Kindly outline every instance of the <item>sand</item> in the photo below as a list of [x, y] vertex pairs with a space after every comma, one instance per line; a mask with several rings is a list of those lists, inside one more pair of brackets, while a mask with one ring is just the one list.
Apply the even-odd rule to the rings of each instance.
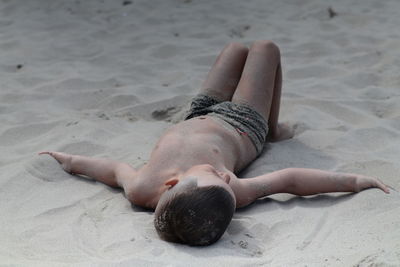
[[355, 0], [321, 1], [316, 0], [276, 1], [199, 1], [195, 0], [71, 1], [3, 1], [0, 7], [0, 263], [9, 266], [400, 266], [400, 194], [395, 191], [388, 195], [375, 189], [355, 194], [328, 194], [304, 198], [281, 194], [269, 197], [237, 212], [227, 231], [219, 242], [210, 247], [196, 248], [163, 242], [158, 238], [152, 224], [153, 216], [151, 212], [131, 206], [120, 191], [64, 173], [56, 161], [47, 156], [37, 156], [38, 151], [51, 150], [116, 159], [139, 167], [147, 161], [152, 147], [160, 134], [176, 120], [190, 97], [194, 95], [222, 47], [233, 40], [248, 45], [256, 39], [271, 39], [281, 47], [284, 76], [281, 119], [295, 126], [296, 134], [292, 140], [267, 145], [265, 152], [241, 175], [249, 177], [287, 167], [311, 167], [329, 170], [355, 172], [378, 177], [391, 186], [400, 189], [400, 62], [399, 1]]

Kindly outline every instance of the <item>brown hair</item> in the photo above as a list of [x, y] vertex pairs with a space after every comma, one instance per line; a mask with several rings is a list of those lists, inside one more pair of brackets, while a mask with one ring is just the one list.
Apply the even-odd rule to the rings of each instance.
[[223, 235], [233, 216], [235, 208], [234, 199], [226, 189], [218, 186], [209, 186], [200, 188], [196, 187], [177, 194], [162, 205], [155, 215], [154, 224], [159, 236], [163, 239], [167, 241], [187, 244], [193, 246], [209, 245], [217, 241]]

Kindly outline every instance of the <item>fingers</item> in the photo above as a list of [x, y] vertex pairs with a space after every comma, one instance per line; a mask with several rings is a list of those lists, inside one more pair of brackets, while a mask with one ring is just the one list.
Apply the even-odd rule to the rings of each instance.
[[38, 152], [38, 155], [49, 154], [50, 156], [52, 152], [48, 151], [40, 151], [42, 152]]
[[42, 151], [38, 153], [38, 155], [42, 155], [46, 154], [51, 156], [56, 159], [56, 160], [60, 162], [59, 158], [59, 154], [61, 153], [50, 151]]
[[387, 185], [385, 186], [393, 191], [398, 192], [400, 192], [395, 188], [391, 186]]
[[60, 152], [48, 151], [42, 151], [37, 154], [40, 155], [47, 154], [51, 156], [56, 157], [68, 156], [68, 154]]
[[390, 192], [388, 186], [383, 183], [380, 179], [371, 177], [368, 177], [370, 181], [371, 187], [379, 188], [380, 189], [386, 193], [389, 194]]
[[382, 182], [378, 179], [376, 179], [376, 187], [380, 188], [381, 190], [388, 194], [390, 193], [389, 188]]
[[50, 151], [41, 151], [43, 152], [39, 152], [38, 155], [42, 155], [47, 154], [58, 160], [59, 160], [59, 159], [62, 155], [63, 153], [56, 152]]
[[47, 151], [43, 151], [38, 153], [40, 155], [47, 154], [51, 156], [55, 159], [60, 163], [64, 163], [71, 155], [59, 152]]
[[359, 176], [360, 181], [359, 188], [360, 189], [359, 191], [369, 188], [378, 188], [388, 194], [390, 193], [390, 191], [387, 185], [385, 185], [382, 181], [377, 178], [365, 176], [361, 175], [362, 176]]
[[68, 154], [59, 152], [47, 151], [43, 151], [38, 153], [40, 155], [47, 154], [53, 157], [62, 167], [66, 172], [71, 173], [72, 173], [71, 164], [72, 159], [73, 155]]

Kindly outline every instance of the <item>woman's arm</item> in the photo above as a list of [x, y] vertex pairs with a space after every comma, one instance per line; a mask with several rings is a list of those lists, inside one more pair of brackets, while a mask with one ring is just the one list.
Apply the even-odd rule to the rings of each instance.
[[99, 159], [76, 155], [72, 155], [64, 153], [58, 152], [45, 151], [38, 154], [47, 154], [51, 156], [59, 162], [65, 171], [72, 174], [85, 175], [112, 187], [118, 187], [127, 188], [129, 183], [136, 175], [136, 171], [132, 167], [127, 164], [105, 159]]
[[314, 169], [292, 168], [288, 168], [253, 178], [241, 179], [242, 186], [242, 195], [238, 198], [244, 200], [241, 206], [249, 204], [259, 198], [278, 193], [288, 193], [303, 196], [312, 195], [321, 193], [338, 192], [357, 192], [369, 188], [378, 188], [386, 193], [390, 193], [388, 187], [376, 178], [369, 177], [361, 175], [349, 173], [339, 173]]

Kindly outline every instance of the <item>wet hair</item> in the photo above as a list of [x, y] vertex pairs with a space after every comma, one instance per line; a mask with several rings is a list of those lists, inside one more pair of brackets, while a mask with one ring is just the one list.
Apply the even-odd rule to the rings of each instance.
[[200, 246], [209, 245], [220, 239], [232, 219], [235, 208], [235, 202], [233, 198], [227, 190], [219, 186], [197, 187], [178, 193], [166, 201], [166, 203], [162, 203], [155, 215], [154, 224], [158, 234], [161, 238], [167, 241], [186, 244], [193, 246]]

